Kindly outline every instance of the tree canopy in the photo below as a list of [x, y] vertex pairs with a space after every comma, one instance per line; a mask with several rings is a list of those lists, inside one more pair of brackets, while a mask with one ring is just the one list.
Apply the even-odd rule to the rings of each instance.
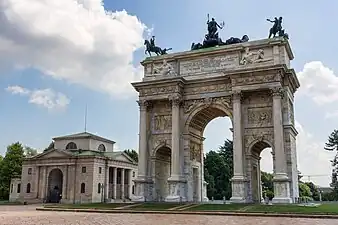
[[124, 154], [125, 153], [135, 161], [138, 162], [138, 154], [135, 150], [131, 149], [126, 149], [128, 150], [124, 150]]
[[338, 171], [338, 130], [335, 130], [329, 135], [328, 140], [325, 144], [325, 145], [324, 149], [330, 151], [335, 151], [337, 152], [333, 159], [331, 161], [332, 167], [332, 178], [330, 186], [334, 188], [334, 192], [336, 195], [336, 199], [338, 196], [338, 181], [337, 177]]

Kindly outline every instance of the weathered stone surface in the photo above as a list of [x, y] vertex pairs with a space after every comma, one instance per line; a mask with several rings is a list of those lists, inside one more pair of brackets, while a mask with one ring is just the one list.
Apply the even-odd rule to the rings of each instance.
[[[142, 124], [147, 127], [146, 131], [140, 132], [140, 137], [148, 141], [143, 143], [140, 149], [147, 149], [144, 161], [139, 162], [139, 171], [147, 170], [146, 176], [154, 186], [152, 190], [148, 189], [148, 193], [140, 193], [140, 199], [149, 198], [151, 194], [157, 199], [166, 199], [172, 201], [202, 201], [205, 185], [203, 185], [203, 132], [208, 123], [216, 117], [230, 116], [233, 125], [234, 141], [234, 157], [233, 200], [239, 202], [261, 201], [261, 193], [259, 161], [259, 155], [262, 150], [269, 147], [277, 148], [275, 163], [276, 178], [276, 188], [285, 187], [286, 183], [281, 177], [289, 177], [292, 181], [290, 186], [295, 187], [298, 181], [292, 178], [297, 173], [296, 166], [288, 166], [290, 162], [297, 164], [294, 160], [296, 149], [285, 141], [283, 135], [288, 138], [284, 133], [288, 129], [294, 129], [293, 102], [293, 95], [299, 86], [298, 80], [294, 71], [290, 67], [289, 61], [294, 59], [288, 41], [277, 39], [262, 40], [195, 51], [183, 52], [148, 58], [142, 62], [146, 72], [142, 82], [132, 83], [139, 94], [140, 100], [152, 101], [152, 110], [148, 111]], [[291, 195], [294, 202], [298, 195], [292, 187], [278, 192], [275, 200], [282, 202], [289, 201]], [[163, 163], [166, 157], [171, 157], [171, 164]], [[171, 175], [163, 175], [161, 171], [170, 171]], [[170, 193], [173, 189], [182, 191], [178, 192]], [[283, 124], [292, 128], [283, 128]], [[161, 153], [161, 158], [155, 155]], [[280, 152], [290, 152], [284, 154]]]

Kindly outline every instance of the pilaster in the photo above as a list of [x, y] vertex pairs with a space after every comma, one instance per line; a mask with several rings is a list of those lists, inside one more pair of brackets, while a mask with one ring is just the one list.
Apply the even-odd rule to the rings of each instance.
[[235, 91], [232, 93], [233, 113], [233, 147], [234, 175], [231, 180], [232, 184], [232, 196], [230, 201], [238, 203], [245, 202], [247, 201], [247, 190], [246, 192], [247, 181], [244, 174], [243, 155], [243, 132], [242, 109], [242, 102], [241, 104], [242, 97], [242, 93], [239, 91]]
[[276, 162], [274, 177], [274, 197], [272, 201], [274, 203], [291, 203], [292, 201], [290, 195], [290, 186], [289, 179], [287, 175], [286, 162], [286, 157], [284, 147], [284, 133], [283, 124], [282, 107], [283, 87], [276, 87], [271, 89], [273, 101], [273, 114], [274, 136], [274, 150]]

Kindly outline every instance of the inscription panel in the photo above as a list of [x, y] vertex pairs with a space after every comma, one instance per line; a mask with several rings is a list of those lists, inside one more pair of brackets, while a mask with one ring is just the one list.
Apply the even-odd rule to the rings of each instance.
[[211, 57], [195, 59], [196, 60], [182, 61], [180, 63], [180, 75], [198, 74], [203, 73], [210, 73], [225, 69], [232, 69], [238, 66], [239, 64], [239, 58], [238, 53], [236, 54], [232, 54], [220, 56]]

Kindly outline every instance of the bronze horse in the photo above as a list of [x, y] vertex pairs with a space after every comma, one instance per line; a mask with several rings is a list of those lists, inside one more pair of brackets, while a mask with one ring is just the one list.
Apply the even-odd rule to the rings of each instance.
[[158, 55], [162, 55], [167, 54], [167, 51], [172, 50], [172, 48], [168, 48], [167, 50], [167, 48], [161, 49], [160, 47], [156, 46], [152, 46], [150, 42], [148, 41], [150, 40], [145, 40], [144, 43], [145, 47], [146, 45], [145, 53], [146, 55], [148, 51], [149, 56], [151, 56], [151, 52], [154, 52], [158, 57]]

